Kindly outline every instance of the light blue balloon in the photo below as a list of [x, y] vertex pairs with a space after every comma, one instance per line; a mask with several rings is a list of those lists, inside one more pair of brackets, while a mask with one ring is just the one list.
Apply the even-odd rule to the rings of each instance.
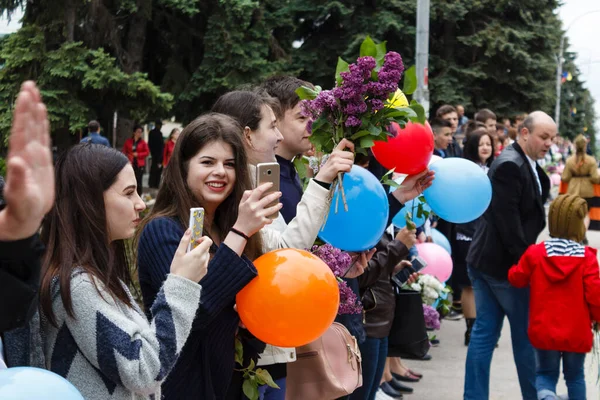
[[422, 202], [418, 197], [406, 203], [402, 209], [394, 216], [392, 222], [396, 227], [401, 228], [406, 227], [406, 213], [409, 212], [412, 214], [412, 220], [415, 224], [417, 228], [423, 226], [428, 218], [424, 215], [418, 218], [418, 208], [419, 204], [423, 204], [423, 210], [430, 213], [431, 209], [427, 203]]
[[486, 173], [476, 164], [468, 160], [460, 158], [446, 158], [432, 164], [429, 169], [435, 171], [435, 178], [431, 187], [424, 191], [425, 198], [432, 210], [442, 219], [454, 223], [466, 223], [475, 220], [485, 212], [491, 202], [492, 190], [490, 181]]
[[[360, 252], [374, 248], [383, 235], [388, 221], [389, 213], [389, 206], [386, 192], [377, 178], [367, 170], [361, 167], [354, 165], [349, 173], [344, 174], [343, 185], [349, 211], [345, 211], [339, 188], [336, 188], [325, 224], [319, 234], [321, 240], [345, 251]], [[337, 214], [335, 211], [337, 201]]]
[[441, 233], [441, 232], [434, 228], [431, 231], [431, 235], [433, 242], [433, 243], [437, 244], [443, 248], [452, 256], [452, 252], [450, 243], [446, 237], [446, 236]]
[[7, 400], [85, 400], [79, 392], [72, 384], [62, 377], [52, 372], [41, 369], [29, 367], [18, 367], [0, 370], [0, 399]]

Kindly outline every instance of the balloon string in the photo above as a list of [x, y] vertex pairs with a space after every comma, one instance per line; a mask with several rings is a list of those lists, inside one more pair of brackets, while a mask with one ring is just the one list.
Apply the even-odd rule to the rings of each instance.
[[[341, 194], [345, 212], [348, 212], [348, 205], [346, 200], [345, 191], [343, 185], [343, 174], [342, 172], [338, 172], [338, 181]], [[337, 205], [336, 207], [336, 214], [337, 212]]]

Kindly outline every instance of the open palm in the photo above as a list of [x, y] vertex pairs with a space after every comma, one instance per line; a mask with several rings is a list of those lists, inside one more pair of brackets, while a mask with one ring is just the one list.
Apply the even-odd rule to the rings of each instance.
[[24, 83], [18, 96], [13, 114], [13, 121], [9, 143], [9, 150], [6, 167], [7, 173], [4, 191], [6, 206], [0, 213], [0, 240], [17, 240], [26, 238], [34, 234], [38, 230], [44, 216], [50, 209], [54, 201], [55, 188], [54, 183], [54, 172], [50, 147], [49, 125], [46, 107], [42, 102], [40, 93], [34, 82], [29, 81]]

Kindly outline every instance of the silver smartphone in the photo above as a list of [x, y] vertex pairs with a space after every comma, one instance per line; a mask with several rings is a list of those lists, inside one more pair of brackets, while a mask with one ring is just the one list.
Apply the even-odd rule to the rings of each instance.
[[[278, 163], [274, 162], [272, 163], [261, 163], [257, 164], [256, 173], [256, 186], [269, 182], [273, 184], [271, 188], [266, 192], [265, 191], [265, 196], [271, 193], [280, 191], [280, 167]], [[276, 213], [269, 215], [268, 218], [273, 219], [277, 219], [279, 212]], [[277, 199], [268, 205], [268, 207], [274, 206], [278, 204], [279, 200]]]
[[188, 252], [197, 247], [198, 245], [197, 240], [201, 238], [203, 233], [204, 215], [204, 209], [200, 207], [198, 208], [191, 208], [190, 213], [189, 228], [192, 228], [192, 233], [190, 243], [187, 250]]

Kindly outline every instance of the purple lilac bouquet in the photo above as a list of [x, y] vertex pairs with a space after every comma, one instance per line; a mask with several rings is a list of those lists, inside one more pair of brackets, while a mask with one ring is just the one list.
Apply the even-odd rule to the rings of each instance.
[[425, 323], [426, 327], [430, 329], [439, 330], [440, 328], [440, 316], [437, 310], [433, 307], [427, 304], [423, 304], [423, 308]]
[[312, 133], [311, 139], [318, 152], [330, 154], [338, 143], [345, 138], [354, 142], [356, 151], [365, 154], [367, 149], [373, 146], [376, 140], [386, 141], [392, 134], [388, 129], [393, 121], [403, 126], [409, 121], [425, 122], [425, 113], [423, 107], [413, 100], [408, 106], [404, 107], [407, 103], [390, 102], [399, 89], [399, 82], [404, 77], [403, 94], [412, 94], [416, 88], [416, 74], [414, 66], [406, 70], [401, 57], [397, 52], [387, 52], [385, 42], [377, 44], [368, 36], [360, 46], [360, 56], [354, 64], [349, 64], [339, 57], [336, 72], [336, 86], [330, 90], [323, 90], [317, 86], [316, 88], [302, 87], [296, 91], [302, 101], [303, 113], [312, 120], [310, 128]]
[[[394, 51], [387, 52], [385, 42], [377, 44], [368, 36], [360, 46], [360, 56], [354, 64], [349, 64], [339, 57], [336, 72], [336, 86], [329, 91], [319, 88], [300, 87], [296, 92], [302, 101], [302, 112], [313, 121], [310, 123], [311, 139], [318, 154], [330, 154], [343, 138], [353, 142], [356, 152], [366, 155], [368, 149], [374, 145], [376, 141], [387, 141], [393, 130], [389, 130], [391, 123], [396, 122], [402, 127], [409, 121], [425, 123], [425, 112], [422, 106], [413, 100], [409, 105], [390, 101], [399, 90], [398, 84], [404, 75], [403, 93], [412, 94], [417, 87], [415, 67], [405, 70], [401, 55]], [[341, 184], [342, 178], [340, 173], [337, 180], [332, 187], [333, 192], [339, 186], [346, 211], [347, 207], [344, 190]]]
[[337, 278], [340, 292], [340, 305], [338, 310], [338, 314], [360, 314], [362, 311], [362, 305], [353, 291], [348, 287], [346, 282], [341, 279], [348, 270], [352, 261], [351, 257], [348, 253], [343, 251], [328, 244], [318, 246], [313, 246], [311, 252], [327, 264]]

